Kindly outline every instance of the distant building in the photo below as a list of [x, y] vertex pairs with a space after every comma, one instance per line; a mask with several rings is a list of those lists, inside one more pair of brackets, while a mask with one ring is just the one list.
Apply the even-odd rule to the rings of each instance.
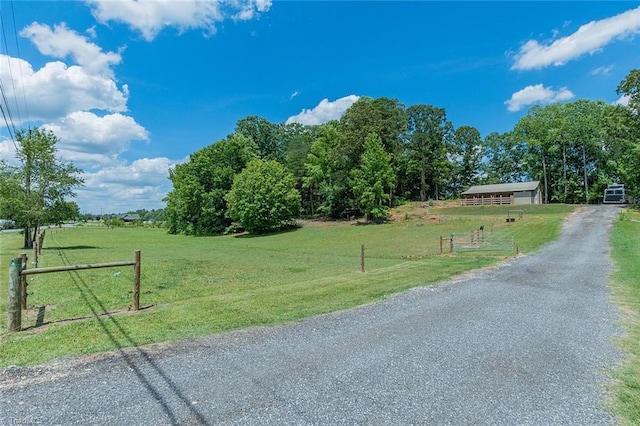
[[121, 216], [120, 215], [120, 219], [127, 223], [138, 221], [141, 219], [140, 215], [138, 214], [125, 214]]
[[539, 181], [501, 184], [483, 185], [472, 186], [461, 194], [462, 198], [459, 203], [464, 206], [469, 205], [492, 205], [511, 204], [515, 205], [532, 204], [542, 204], [542, 199]]

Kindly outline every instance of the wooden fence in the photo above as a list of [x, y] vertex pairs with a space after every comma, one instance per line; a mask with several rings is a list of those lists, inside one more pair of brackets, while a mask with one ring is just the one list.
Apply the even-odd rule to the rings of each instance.
[[489, 234], [485, 236], [484, 227], [482, 227], [465, 234], [452, 234], [447, 237], [440, 236], [440, 254], [474, 250], [483, 251], [512, 251], [515, 249], [517, 255], [520, 249], [515, 244], [513, 235], [505, 234], [494, 234], [492, 230]]
[[92, 264], [70, 265], [53, 267], [26, 269], [27, 263], [26, 254], [22, 254], [21, 257], [12, 259], [10, 263], [9, 272], [9, 302], [7, 311], [8, 313], [8, 332], [21, 331], [21, 317], [22, 309], [26, 309], [27, 301], [27, 288], [26, 276], [30, 275], [59, 272], [103, 268], [129, 266], [133, 266], [134, 269], [132, 302], [134, 311], [139, 310], [141, 258], [140, 250], [135, 250], [133, 261], [126, 261]]

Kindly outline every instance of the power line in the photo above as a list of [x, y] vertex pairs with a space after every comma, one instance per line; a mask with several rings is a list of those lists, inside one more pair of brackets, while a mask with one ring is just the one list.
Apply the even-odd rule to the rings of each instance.
[[[29, 122], [29, 114], [25, 86], [24, 82], [25, 82], [24, 76], [21, 65], [22, 63], [21, 57], [18, 40], [17, 29], [15, 18], [15, 14], [13, 4], [13, 0], [10, 1], [11, 8], [13, 25], [14, 35], [16, 46], [17, 58], [19, 59], [18, 64], [20, 74], [24, 105], [26, 117], [26, 121]], [[16, 105], [17, 103], [17, 95], [16, 97]]]
[[[16, 151], [18, 151], [15, 137], [16, 131], [11, 114], [7, 100], [5, 94], [4, 88], [0, 80], [0, 90], [2, 98], [5, 108], [2, 107], [2, 104], [0, 104], [0, 109], [11, 138], [15, 147]], [[13, 133], [11, 132], [13, 128]]]
[[[7, 67], [9, 71], [9, 75], [11, 82], [12, 87], [13, 85], [14, 100], [16, 108], [16, 113], [18, 117], [18, 121], [20, 121], [20, 113], [17, 101], [15, 86], [15, 80], [13, 77], [13, 73], [11, 65], [11, 57], [9, 56], [9, 52], [7, 38], [5, 31], [6, 26], [4, 22], [4, 15], [0, 9], [0, 26], [2, 29], [2, 38], [4, 46], [6, 53], [7, 63]], [[5, 105], [8, 111], [10, 119], [12, 119], [12, 115], [10, 112], [9, 106], [6, 101], [6, 96], [5, 98]], [[5, 95], [3, 92], [3, 98]]]

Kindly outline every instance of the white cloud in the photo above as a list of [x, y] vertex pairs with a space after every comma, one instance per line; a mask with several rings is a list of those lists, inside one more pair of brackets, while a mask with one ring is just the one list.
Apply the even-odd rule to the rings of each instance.
[[614, 66], [615, 65], [612, 65], [608, 66], [604, 66], [598, 67], [590, 72], [591, 75], [609, 75], [612, 70], [613, 70]]
[[521, 46], [520, 50], [515, 57], [515, 62], [511, 69], [519, 70], [538, 69], [553, 65], [558, 66], [563, 65], [567, 62], [588, 53], [592, 54], [599, 51], [606, 45], [615, 40], [631, 37], [640, 32], [640, 7], [615, 16], [597, 21], [593, 21], [581, 26], [576, 32], [566, 37], [558, 39], [547, 45], [541, 44], [534, 40], [530, 40]]
[[619, 99], [614, 102], [614, 105], [628, 106], [629, 105], [630, 97], [629, 95], [622, 95]]
[[557, 90], [544, 87], [542, 84], [528, 86], [521, 90], [512, 94], [511, 98], [503, 103], [507, 104], [507, 109], [512, 112], [515, 112], [520, 110], [527, 106], [538, 103], [541, 104], [550, 104], [556, 102], [572, 99], [575, 95], [571, 91], [564, 87]]
[[176, 162], [164, 157], [158, 158], [145, 158], [137, 160], [130, 164], [122, 164], [117, 166], [104, 168], [94, 173], [85, 173], [83, 176], [85, 180], [85, 186], [77, 190], [77, 202], [86, 212], [97, 213], [103, 212], [119, 213], [142, 208], [151, 209], [164, 208], [162, 200], [171, 189], [171, 184], [168, 178], [169, 169], [175, 166]]
[[60, 139], [59, 148], [64, 157], [81, 166], [95, 167], [111, 163], [117, 159], [118, 155], [127, 150], [132, 141], [149, 141], [149, 133], [132, 118], [119, 113], [111, 114], [100, 117], [91, 112], [76, 111], [59, 120], [41, 126], [51, 131]]
[[286, 124], [294, 123], [294, 122], [306, 125], [319, 125], [335, 119], [339, 119], [350, 106], [360, 98], [356, 95], [348, 95], [350, 96], [343, 97], [331, 102], [326, 98], [320, 101], [318, 105], [312, 109], [305, 109], [300, 113], [287, 119]]
[[67, 28], [66, 24], [54, 25], [53, 29], [49, 26], [35, 22], [20, 31], [21, 36], [29, 39], [38, 49], [44, 55], [59, 59], [70, 57], [90, 75], [103, 76], [109, 78], [113, 78], [112, 66], [121, 63], [121, 53], [109, 52], [103, 52], [99, 46], [91, 42], [87, 38]]
[[[27, 120], [36, 121], [54, 120], [65, 116], [74, 111], [95, 109], [113, 112], [125, 112], [129, 93], [127, 85], [118, 88], [114, 80], [103, 76], [89, 74], [85, 68], [76, 65], [70, 66], [58, 61], [46, 63], [41, 69], [34, 71], [33, 67], [26, 61], [0, 54], [0, 79], [3, 83], [9, 105], [18, 105], [23, 114], [13, 114], [14, 120], [23, 122]], [[25, 113], [24, 109], [28, 110], [29, 118]], [[18, 119], [17, 115], [21, 115], [22, 120]], [[27, 107], [23, 108], [26, 99]], [[22, 123], [16, 122], [16, 126]]]
[[15, 156], [16, 152], [15, 147], [12, 140], [7, 136], [6, 137], [3, 131], [2, 137], [0, 139], [0, 159], [4, 160], [5, 162], [11, 166], [18, 166], [19, 162]]
[[216, 24], [227, 18], [238, 20], [246, 20], [253, 19], [259, 13], [268, 11], [271, 5], [271, 0], [186, 0], [182, 1], [168, 0], [139, 1], [135, 0], [122, 0], [118, 1], [102, 0], [87, 0], [88, 4], [92, 6], [92, 13], [99, 22], [106, 23], [110, 21], [121, 22], [140, 32], [145, 40], [152, 41], [164, 27], [174, 27], [181, 31], [185, 31], [189, 29], [203, 29], [207, 35], [216, 34]]

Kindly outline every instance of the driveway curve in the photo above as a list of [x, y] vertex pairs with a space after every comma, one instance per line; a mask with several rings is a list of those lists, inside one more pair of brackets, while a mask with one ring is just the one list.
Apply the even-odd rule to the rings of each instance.
[[0, 424], [90, 425], [235, 424], [418, 424], [567, 425], [614, 424], [614, 418], [601, 408], [605, 395], [606, 372], [621, 359], [612, 342], [619, 334], [617, 309], [611, 304], [607, 278], [611, 271], [608, 236], [617, 208], [609, 206], [591, 206], [567, 220], [560, 239], [535, 254], [512, 259], [495, 268], [479, 271], [457, 280], [406, 292], [378, 303], [281, 326], [249, 329], [176, 344], [134, 348], [92, 357], [66, 360], [31, 368], [10, 367], [1, 373]]

